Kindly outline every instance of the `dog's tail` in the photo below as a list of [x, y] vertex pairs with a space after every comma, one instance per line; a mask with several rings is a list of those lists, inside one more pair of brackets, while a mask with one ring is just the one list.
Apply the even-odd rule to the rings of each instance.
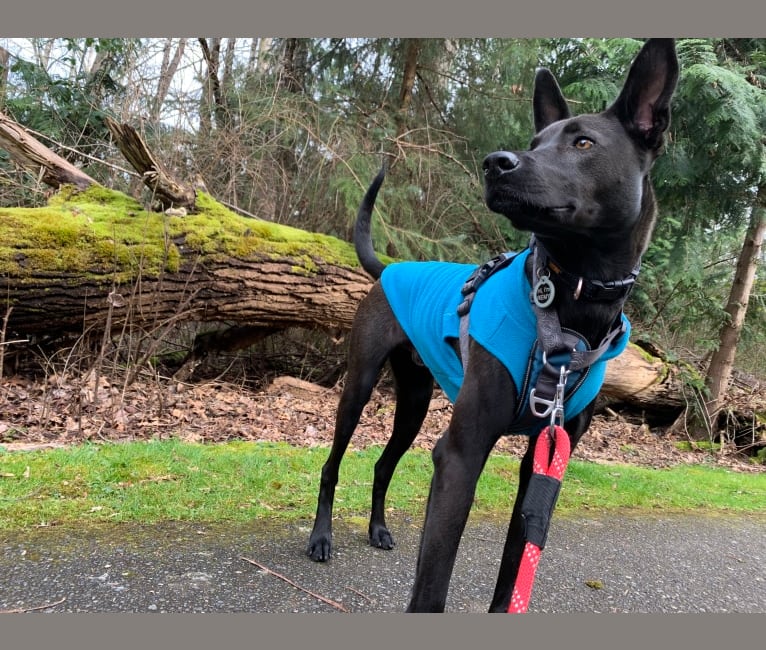
[[359, 261], [363, 269], [374, 279], [378, 279], [386, 265], [378, 258], [373, 247], [371, 232], [371, 221], [373, 208], [377, 195], [385, 177], [386, 169], [384, 165], [369, 187], [358, 210], [354, 231], [353, 241]]

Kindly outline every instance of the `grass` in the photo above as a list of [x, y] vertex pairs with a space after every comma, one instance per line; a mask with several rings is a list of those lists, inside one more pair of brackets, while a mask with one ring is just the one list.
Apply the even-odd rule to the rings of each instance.
[[[168, 440], [114, 444], [85, 444], [68, 448], [20, 452], [0, 451], [0, 529], [11, 530], [50, 525], [80, 525], [85, 523], [138, 521], [148, 523], [170, 520], [209, 522], [246, 521], [256, 518], [307, 519], [314, 515], [319, 474], [327, 455], [327, 448], [296, 448], [283, 443], [234, 442], [209, 445]], [[766, 474], [744, 474], [702, 466], [687, 466], [658, 470], [619, 465], [602, 465], [572, 460], [566, 473], [556, 513], [599, 512], [678, 512], [685, 511], [766, 513]], [[367, 517], [373, 468], [381, 449], [371, 449], [346, 453], [336, 494], [336, 515], [348, 517]], [[473, 516], [508, 515], [515, 495], [518, 460], [498, 453], [490, 458], [477, 490]], [[415, 449], [404, 456], [391, 486], [387, 505], [392, 510], [420, 515], [424, 509], [431, 472], [430, 454]]]

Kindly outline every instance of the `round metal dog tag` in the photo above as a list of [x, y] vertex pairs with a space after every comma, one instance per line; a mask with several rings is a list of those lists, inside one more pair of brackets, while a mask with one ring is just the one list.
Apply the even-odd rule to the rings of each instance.
[[547, 276], [543, 276], [538, 279], [533, 290], [533, 299], [537, 307], [544, 309], [550, 306], [553, 302], [555, 295], [555, 288], [551, 280]]

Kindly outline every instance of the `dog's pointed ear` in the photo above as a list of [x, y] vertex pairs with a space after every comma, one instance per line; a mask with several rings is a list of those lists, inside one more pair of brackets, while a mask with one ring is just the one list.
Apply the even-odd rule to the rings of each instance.
[[570, 117], [570, 110], [553, 74], [547, 68], [538, 68], [536, 72], [534, 87], [533, 106], [535, 129], [537, 133], [553, 122]]
[[631, 135], [650, 150], [659, 150], [663, 143], [663, 136], [670, 123], [670, 103], [678, 78], [678, 64], [674, 39], [649, 39], [639, 52], [631, 67], [621, 93], [607, 111], [615, 114]]

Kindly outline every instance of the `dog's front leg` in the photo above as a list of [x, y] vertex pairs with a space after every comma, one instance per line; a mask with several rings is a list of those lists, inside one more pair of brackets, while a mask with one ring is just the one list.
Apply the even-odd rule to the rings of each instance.
[[474, 344], [471, 348], [470, 363], [447, 430], [433, 450], [434, 473], [432, 479], [417, 562], [415, 580], [407, 612], [440, 612], [444, 610], [450, 580], [460, 541], [474, 497], [476, 485], [487, 458], [496, 441], [507, 428], [513, 415], [515, 388], [506, 370], [482, 348]]
[[[521, 513], [522, 506], [529, 482], [532, 474], [535, 442], [537, 437], [531, 439], [520, 465], [518, 490], [509, 526], [493, 598], [488, 612], [507, 612], [518, 574], [523, 552], [526, 545], [524, 523]], [[572, 452], [590, 423], [594, 404], [592, 404], [580, 414], [565, 424], [565, 428], [569, 435]]]

